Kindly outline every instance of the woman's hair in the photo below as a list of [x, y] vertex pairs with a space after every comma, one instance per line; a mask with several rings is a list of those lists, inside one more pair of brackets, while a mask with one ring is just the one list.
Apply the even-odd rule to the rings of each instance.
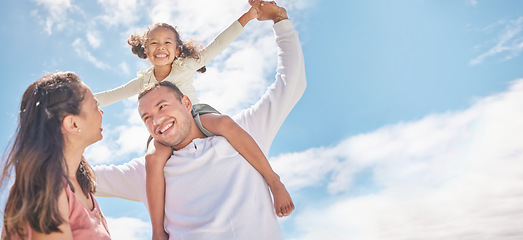
[[[143, 59], [146, 59], [145, 48], [148, 41], [149, 33], [153, 30], [157, 28], [162, 27], [171, 30], [175, 34], [177, 47], [180, 49], [180, 54], [175, 58], [185, 58], [189, 57], [199, 59], [199, 45], [192, 41], [182, 41], [178, 32], [175, 27], [169, 24], [165, 23], [156, 23], [151, 26], [150, 25], [142, 37], [138, 34], [133, 34], [129, 37], [127, 41], [130, 46], [133, 53], [134, 54]], [[204, 66], [196, 71], [203, 73], [206, 71], [206, 67]]]
[[[79, 115], [83, 99], [86, 91], [77, 75], [71, 72], [59, 72], [46, 75], [29, 86], [24, 93], [21, 102], [19, 120], [15, 135], [14, 141], [7, 156], [3, 173], [0, 179], [2, 186], [8, 182], [13, 168], [15, 173], [15, 180], [10, 191], [5, 208], [4, 219], [4, 230], [8, 239], [18, 236], [23, 237], [24, 233], [23, 228], [27, 230], [27, 224], [36, 231], [46, 233], [60, 231], [58, 227], [64, 220], [59, 212], [58, 203], [59, 196], [67, 185], [74, 189], [67, 176], [67, 164], [64, 158], [64, 136], [61, 129], [64, 117], [71, 115]], [[83, 157], [76, 174], [77, 180], [86, 196], [95, 191], [94, 173]]]

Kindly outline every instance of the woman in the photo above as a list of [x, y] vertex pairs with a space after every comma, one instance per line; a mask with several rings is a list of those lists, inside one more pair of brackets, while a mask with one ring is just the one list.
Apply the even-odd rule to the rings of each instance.
[[4, 217], [3, 239], [110, 239], [106, 221], [93, 196], [95, 189], [94, 172], [82, 156], [86, 147], [102, 139], [102, 130], [101, 126], [103, 111], [98, 108], [97, 103], [90, 89], [73, 72], [60, 72], [46, 75], [29, 86], [22, 97], [19, 120], [14, 141], [7, 156], [5, 167], [0, 182], [5, 183], [14, 168], [15, 179], [7, 200]]

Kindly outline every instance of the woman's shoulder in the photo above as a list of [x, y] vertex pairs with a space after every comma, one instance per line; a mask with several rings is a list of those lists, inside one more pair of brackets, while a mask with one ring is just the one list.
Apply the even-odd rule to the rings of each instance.
[[72, 199], [74, 198], [74, 194], [68, 184], [66, 184], [64, 189], [61, 192], [58, 197], [58, 206], [60, 213], [64, 218], [68, 220], [69, 218], [71, 206]]

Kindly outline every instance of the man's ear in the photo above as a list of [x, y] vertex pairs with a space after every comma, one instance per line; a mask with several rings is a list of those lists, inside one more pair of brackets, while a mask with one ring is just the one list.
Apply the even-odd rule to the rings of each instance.
[[72, 115], [67, 115], [62, 121], [62, 127], [63, 131], [67, 132], [71, 134], [78, 134], [81, 132], [81, 128], [79, 126], [77, 117]]
[[189, 98], [185, 95], [183, 96], [181, 101], [184, 106], [186, 109], [187, 110], [190, 112], [192, 109], [192, 104]]

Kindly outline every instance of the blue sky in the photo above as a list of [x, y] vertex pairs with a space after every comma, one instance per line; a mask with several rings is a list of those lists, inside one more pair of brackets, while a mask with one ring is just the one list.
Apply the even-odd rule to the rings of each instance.
[[[517, 239], [523, 236], [520, 219], [523, 212], [523, 130], [523, 27], [523, 1], [468, 0], [338, 1], [306, 0], [301, 1], [280, 1], [279, 5], [285, 6], [299, 33], [305, 56], [308, 87], [305, 94], [283, 125], [271, 148], [270, 161], [290, 191], [298, 209], [280, 223], [286, 239]], [[206, 0], [182, 1], [107, 0], [91, 1], [57, 0], [5, 1], [0, 30], [4, 44], [2, 66], [5, 80], [0, 109], [1, 143], [5, 148], [15, 128], [18, 104], [25, 88], [45, 73], [60, 70], [74, 71], [96, 92], [118, 86], [135, 77], [136, 71], [148, 68], [148, 64], [131, 53], [125, 41], [131, 33], [140, 32], [151, 23], [163, 21], [179, 26], [182, 36], [207, 43], [248, 8], [245, 0], [231, 0], [226, 3]], [[240, 37], [208, 66], [208, 73], [196, 75], [196, 87], [202, 100], [231, 115], [255, 102], [273, 78], [276, 58], [270, 23], [250, 22]], [[93, 164], [119, 164], [142, 155], [146, 132], [136, 112], [136, 100], [132, 98], [104, 108], [104, 139], [86, 150], [85, 156]], [[121, 200], [97, 198], [108, 220], [114, 239], [148, 239], [150, 231], [148, 215], [142, 204]]]

